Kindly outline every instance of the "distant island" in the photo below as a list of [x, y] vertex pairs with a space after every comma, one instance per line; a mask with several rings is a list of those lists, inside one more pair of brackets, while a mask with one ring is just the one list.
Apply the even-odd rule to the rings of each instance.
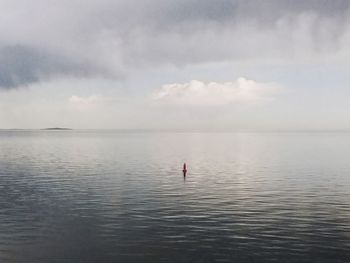
[[45, 128], [41, 130], [59, 130], [57, 131], [66, 130], [73, 130], [69, 128], [53, 127], [55, 128]]

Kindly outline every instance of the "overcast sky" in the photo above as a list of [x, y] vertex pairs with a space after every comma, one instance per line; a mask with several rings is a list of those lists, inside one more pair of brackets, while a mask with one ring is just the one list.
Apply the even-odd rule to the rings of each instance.
[[61, 127], [103, 129], [138, 129], [253, 130], [257, 129], [308, 130], [339, 130], [350, 129], [350, 0], [309, 0], [305, 1], [281, 0], [96, 0], [0, 0], [0, 128], [28, 128]]

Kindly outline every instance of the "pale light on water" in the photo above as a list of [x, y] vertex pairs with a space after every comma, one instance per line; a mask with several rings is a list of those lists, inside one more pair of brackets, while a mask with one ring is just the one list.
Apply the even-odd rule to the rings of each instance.
[[[350, 255], [350, 133], [175, 133], [79, 131], [0, 131], [0, 261], [9, 263], [26, 262], [209, 262], [217, 261], [237, 262], [349, 262]], [[187, 163], [188, 172], [185, 181], [182, 175], [182, 164]]]

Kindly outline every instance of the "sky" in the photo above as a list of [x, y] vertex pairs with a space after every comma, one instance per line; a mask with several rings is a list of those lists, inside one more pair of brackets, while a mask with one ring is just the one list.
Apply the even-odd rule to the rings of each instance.
[[350, 130], [350, 88], [350, 0], [311, 0], [305, 1], [283, 0], [127, 0], [0, 0], [0, 129], [20, 128], [33, 129], [52, 127], [68, 127], [76, 129], [134, 129], [229, 130]]

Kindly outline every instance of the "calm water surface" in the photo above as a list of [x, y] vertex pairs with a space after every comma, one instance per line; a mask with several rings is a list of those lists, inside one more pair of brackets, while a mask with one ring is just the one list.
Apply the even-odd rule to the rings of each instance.
[[[0, 262], [10, 263], [53, 262], [224, 262], [350, 262], [350, 133], [180, 133], [61, 131], [0, 131]], [[189, 170], [185, 181], [181, 173], [183, 161], [187, 163]]]

